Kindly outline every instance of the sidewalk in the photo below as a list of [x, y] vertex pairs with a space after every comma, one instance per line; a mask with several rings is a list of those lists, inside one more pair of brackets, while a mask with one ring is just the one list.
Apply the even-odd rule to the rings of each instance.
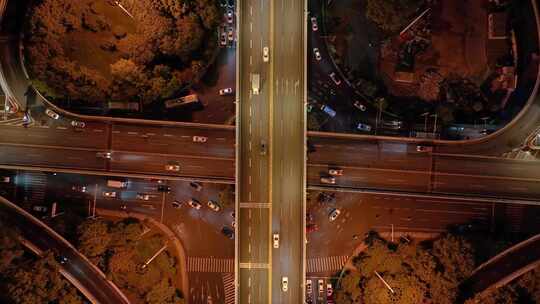
[[138, 219], [142, 222], [147, 221], [158, 228], [162, 232], [171, 240], [177, 252], [177, 255], [179, 259], [181, 269], [178, 273], [180, 282], [182, 287], [182, 293], [187, 304], [189, 301], [188, 296], [189, 288], [187, 270], [187, 257], [185, 253], [184, 248], [180, 240], [176, 236], [170, 228], [163, 224], [148, 216], [139, 213], [131, 212], [116, 211], [97, 208], [95, 214], [107, 217], [117, 217], [121, 218], [132, 217]]

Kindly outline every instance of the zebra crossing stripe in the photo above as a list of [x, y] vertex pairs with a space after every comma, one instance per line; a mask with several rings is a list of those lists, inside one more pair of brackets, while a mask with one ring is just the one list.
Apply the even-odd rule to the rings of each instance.
[[211, 258], [203, 257], [188, 257], [188, 272], [214, 272], [219, 273], [230, 272], [234, 272], [234, 259]]
[[307, 272], [310, 273], [333, 271], [341, 270], [348, 259], [348, 256], [332, 256], [328, 257], [320, 257], [308, 259], [307, 264]]
[[225, 304], [234, 304], [235, 300], [234, 276], [234, 273], [224, 273], [223, 272], [222, 277], [224, 288], [225, 300]]

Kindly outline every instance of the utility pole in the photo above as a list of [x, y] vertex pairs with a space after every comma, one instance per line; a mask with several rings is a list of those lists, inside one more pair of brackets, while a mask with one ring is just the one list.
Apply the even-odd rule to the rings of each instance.
[[140, 269], [143, 270], [160, 254], [167, 248], [167, 242], [163, 247], [158, 250], [153, 256], [140, 266]]
[[393, 294], [395, 293], [393, 289], [391, 287], [382, 277], [377, 271], [374, 271], [374, 272], [376, 275], [384, 284], [391, 292]]

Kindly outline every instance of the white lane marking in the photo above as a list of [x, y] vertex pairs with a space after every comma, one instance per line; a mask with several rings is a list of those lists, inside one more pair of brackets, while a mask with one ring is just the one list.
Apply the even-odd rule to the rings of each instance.
[[262, 51], [263, 47], [263, 39], [261, 36], [260, 43], [260, 48]]
[[127, 134], [130, 135], [136, 135], [139, 133], [137, 132], [128, 131]]
[[226, 141], [226, 138], [220, 137], [221, 138], [216, 138], [216, 140], [221, 141]]
[[173, 137], [173, 135], [171, 134], [163, 134], [164, 137]]
[[251, 118], [252, 114], [252, 108], [250, 105], [249, 110], [249, 115]]
[[190, 136], [184, 135], [180, 136], [183, 138], [190, 138]]
[[250, 192], [248, 193], [249, 199], [250, 202], [252, 199], [252, 192]]
[[146, 133], [146, 135], [151, 136], [157, 135], [154, 133]]
[[43, 125], [39, 127], [43, 128], [49, 128], [49, 126], [47, 125]]
[[253, 8], [250, 4], [250, 14], [252, 17], [253, 13]]
[[67, 128], [62, 126], [58, 126], [57, 129], [62, 130], [66, 130]]
[[251, 185], [252, 183], [252, 177], [253, 176], [249, 175], [248, 180], [248, 184]]
[[250, 22], [250, 32], [252, 32], [253, 28], [253, 24], [254, 23]]
[[251, 226], [249, 226], [248, 229], [248, 236], [252, 237], [251, 236]]
[[248, 253], [251, 253], [251, 245], [252, 244], [248, 243]]
[[248, 280], [248, 287], [251, 287], [251, 277], [249, 277]]
[[252, 165], [252, 160], [250, 157], [248, 160], [248, 165], [250, 169]]
[[251, 146], [251, 142], [250, 140], [248, 144], [249, 148], [248, 146], [250, 152], [252, 150]]
[[249, 64], [252, 65], [253, 62], [252, 57], [250, 54], [249, 60]]
[[250, 38], [250, 50], [252, 47], [252, 40]]
[[249, 125], [249, 133], [251, 136], [252, 133], [251, 122]]
[[251, 209], [248, 209], [248, 218], [251, 219], [252, 213]]
[[93, 129], [93, 132], [102, 132], [105, 130], [101, 129]]

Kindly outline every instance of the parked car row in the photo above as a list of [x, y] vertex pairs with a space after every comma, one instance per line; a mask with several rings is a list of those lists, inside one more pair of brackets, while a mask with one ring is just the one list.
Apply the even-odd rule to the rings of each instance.
[[334, 292], [333, 287], [331, 283], [324, 284], [324, 279], [318, 279], [317, 282], [318, 288], [317, 295], [315, 295], [313, 288], [313, 281], [310, 279], [306, 279], [306, 303], [310, 304], [314, 302], [314, 297], [317, 296], [318, 300], [317, 302], [321, 301], [324, 296], [326, 290], [326, 304], [334, 304], [333, 296]]

